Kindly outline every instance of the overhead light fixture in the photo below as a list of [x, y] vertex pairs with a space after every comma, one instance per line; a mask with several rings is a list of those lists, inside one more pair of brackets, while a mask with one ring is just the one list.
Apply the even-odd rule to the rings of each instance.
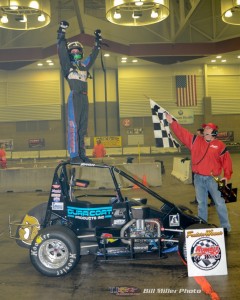
[[[139, 1], [135, 0], [105, 0], [106, 8], [106, 16], [107, 20], [114, 24], [126, 26], [143, 26], [152, 24], [157, 23], [166, 19], [169, 15], [169, 0], [143, 0]], [[122, 16], [120, 18], [116, 18], [116, 12]]]
[[240, 25], [240, 0], [221, 0], [221, 10], [222, 20], [226, 23], [233, 25]]
[[15, 1], [9, 0], [0, 1], [0, 16], [2, 16], [0, 19], [0, 27], [7, 29], [18, 30], [29, 30], [41, 28], [48, 25], [50, 22], [50, 0], [40, 0], [36, 1], [22, 0]]

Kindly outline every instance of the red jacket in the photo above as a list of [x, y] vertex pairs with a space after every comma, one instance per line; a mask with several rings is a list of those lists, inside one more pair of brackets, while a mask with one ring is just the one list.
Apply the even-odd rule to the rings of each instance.
[[175, 121], [174, 120], [170, 126], [177, 138], [191, 151], [192, 167], [192, 171], [195, 173], [208, 176], [212, 175], [215, 176], [220, 176], [223, 170], [223, 177], [225, 177], [229, 180], [232, 174], [232, 161], [229, 153], [225, 145], [221, 140], [215, 139], [209, 142], [206, 141], [203, 136], [197, 136], [191, 133], [186, 129], [181, 126], [178, 122]]
[[4, 158], [5, 160], [6, 156], [6, 153], [4, 149], [0, 149], [0, 159]]
[[93, 156], [97, 158], [101, 158], [105, 156], [106, 155], [106, 151], [103, 144], [96, 144], [94, 147], [93, 152]]

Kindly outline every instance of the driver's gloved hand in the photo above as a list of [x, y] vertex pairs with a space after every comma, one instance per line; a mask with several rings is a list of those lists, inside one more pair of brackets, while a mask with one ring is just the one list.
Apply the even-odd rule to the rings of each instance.
[[95, 37], [95, 46], [96, 46], [100, 49], [102, 44], [102, 40], [101, 31], [100, 29], [96, 29], [94, 33]]
[[63, 39], [65, 38], [65, 34], [66, 30], [69, 26], [69, 23], [66, 21], [61, 21], [59, 25], [59, 27], [57, 33], [58, 33], [57, 38], [58, 40]]
[[61, 21], [59, 25], [58, 33], [59, 31], [59, 33], [62, 32], [66, 32], [66, 29], [69, 27], [69, 23], [66, 21]]

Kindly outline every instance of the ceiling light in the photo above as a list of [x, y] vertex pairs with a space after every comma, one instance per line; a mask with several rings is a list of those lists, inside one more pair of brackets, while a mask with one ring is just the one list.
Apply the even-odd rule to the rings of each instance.
[[233, 25], [240, 25], [240, 1], [238, 0], [221, 0], [221, 10], [222, 20], [226, 23]]
[[223, 56], [219, 55], [215, 57], [218, 59], [223, 58], [221, 57]]
[[29, 7], [36, 9], [39, 9], [39, 5], [38, 1], [32, 1], [29, 3]]
[[[157, 23], [166, 19], [169, 15], [169, 0], [144, 0], [140, 1], [132, 0], [105, 0], [106, 12], [106, 16], [107, 20], [114, 24], [126, 26], [143, 26], [152, 24]], [[121, 18], [116, 18], [117, 9], [121, 15]], [[153, 15], [153, 11], [157, 12]]]
[[109, 53], [105, 53], [104, 56], [105, 57], [110, 57], [110, 54]]
[[152, 10], [151, 17], [152, 18], [157, 18], [158, 17], [158, 13], [157, 10]]
[[4, 15], [2, 16], [0, 21], [2, 21], [0, 22], [4, 24], [8, 23], [8, 19], [7, 15]]
[[115, 9], [117, 10], [114, 12], [113, 18], [116, 19], [120, 19], [121, 18], [121, 14], [119, 9]]
[[10, 9], [13, 10], [17, 10], [18, 9], [18, 5], [16, 1], [10, 1], [9, 6]]
[[135, 1], [135, 5], [138, 6], [142, 6], [143, 5], [143, 1]]
[[233, 15], [231, 10], [229, 10], [225, 12], [224, 16], [227, 18], [233, 17], [231, 16]]
[[216, 60], [214, 59], [212, 60], [210, 61], [212, 62], [216, 62]]
[[222, 60], [220, 61], [222, 62], [226, 62], [228, 60], [224, 59]]
[[[50, 22], [50, 0], [40, 0], [36, 1], [22, 0], [15, 1], [7, 0], [2, 0], [0, 3], [0, 15], [4, 16], [5, 19], [1, 18], [0, 27], [7, 29], [18, 30], [30, 30], [40, 28], [47, 26]], [[8, 19], [8, 23], [4, 21]]]
[[44, 14], [40, 14], [38, 17], [38, 21], [40, 22], [44, 22], [46, 19]]

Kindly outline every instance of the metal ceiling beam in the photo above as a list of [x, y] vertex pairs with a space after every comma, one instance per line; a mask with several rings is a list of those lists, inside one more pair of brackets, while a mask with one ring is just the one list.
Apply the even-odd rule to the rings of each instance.
[[83, 1], [81, 0], [73, 0], [74, 7], [76, 16], [78, 22], [79, 30], [80, 28], [80, 33], [84, 34], [85, 32], [83, 23], [81, 13], [81, 11], [84, 11]]
[[186, 9], [186, 5], [185, 1], [181, 0], [179, 2], [179, 20], [178, 29], [175, 34], [174, 38], [174, 42], [176, 40], [179, 35], [183, 32], [189, 21], [193, 13], [199, 4], [200, 2], [200, 0], [194, 0], [190, 1], [191, 5], [191, 9], [187, 12], [187, 14], [184, 12], [188, 9]]
[[[139, 44], [125, 45], [108, 40], [106, 42], [113, 53], [127, 55], [135, 57], [167, 56], [171, 57], [178, 56], [207, 56], [215, 54], [230, 52], [238, 50], [240, 46], [240, 37], [236, 38], [227, 40], [221, 42], [211, 43], [179, 43], [175, 44], [169, 43], [147, 44]], [[17, 51], [14, 49], [0, 49], [0, 62], [8, 62], [14, 64], [21, 61], [28, 61], [28, 62], [46, 58], [53, 55], [56, 55], [56, 48], [55, 44], [45, 48], [22, 48]], [[75, 40], [75, 39], [79, 40], [87, 46], [91, 47], [94, 41], [94, 37], [90, 35], [84, 34], [80, 34], [68, 40]]]

